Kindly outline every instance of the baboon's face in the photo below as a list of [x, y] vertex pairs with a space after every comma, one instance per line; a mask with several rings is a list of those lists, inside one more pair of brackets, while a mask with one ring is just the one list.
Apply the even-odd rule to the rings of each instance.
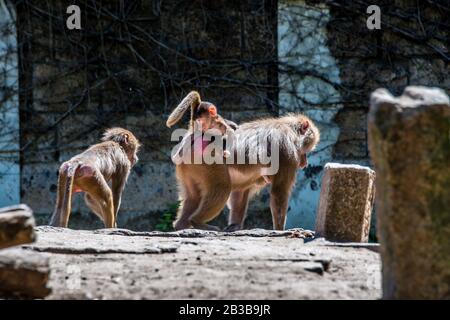
[[206, 132], [207, 130], [214, 129], [219, 130], [221, 134], [225, 134], [229, 127], [223, 118], [217, 114], [217, 110], [215, 106], [211, 104], [200, 107], [196, 115], [196, 119], [195, 120], [197, 125], [201, 130], [202, 132]]
[[132, 156], [129, 158], [131, 165], [132, 166], [133, 166], [138, 162], [139, 158], [137, 156], [137, 152], [134, 152]]
[[209, 115], [205, 114], [206, 115], [202, 115], [198, 118], [196, 120], [198, 126], [201, 130], [202, 132], [206, 132], [207, 130], [212, 128], [213, 124], [213, 120]]
[[115, 128], [111, 128], [105, 131], [103, 136], [102, 141], [113, 141], [119, 143], [125, 152], [127, 157], [133, 167], [137, 163], [138, 159], [137, 154], [141, 145], [139, 141], [134, 135], [133, 133], [128, 130], [121, 128], [117, 127]]
[[127, 135], [127, 139], [125, 139], [124, 148], [126, 150], [127, 156], [131, 164], [131, 166], [134, 166], [138, 161], [139, 160], [137, 154], [141, 145], [137, 138], [130, 132], [128, 132]]
[[202, 132], [206, 132], [208, 130], [214, 129], [219, 131], [222, 135], [226, 134], [228, 127], [224, 119], [219, 116], [215, 116], [215, 117], [209, 115], [205, 115], [200, 117], [196, 120], [198, 125], [200, 129], [201, 128]]

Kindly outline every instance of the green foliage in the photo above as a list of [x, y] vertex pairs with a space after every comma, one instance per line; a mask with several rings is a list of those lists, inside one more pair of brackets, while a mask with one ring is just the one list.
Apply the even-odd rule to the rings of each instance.
[[158, 224], [155, 226], [155, 230], [166, 232], [170, 231], [174, 231], [173, 230], [172, 224], [176, 217], [176, 214], [180, 204], [180, 202], [176, 202], [169, 205], [167, 210], [164, 212], [159, 220]]
[[378, 243], [378, 239], [376, 233], [374, 232], [370, 232], [369, 234], [369, 238], [368, 242], [371, 243]]

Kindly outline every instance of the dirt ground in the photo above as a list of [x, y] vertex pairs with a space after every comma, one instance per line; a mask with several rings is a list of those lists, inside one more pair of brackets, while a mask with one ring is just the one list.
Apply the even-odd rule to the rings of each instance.
[[49, 282], [52, 292], [47, 299], [377, 299], [381, 297], [380, 280], [380, 261], [377, 244], [340, 244], [327, 242], [323, 239], [314, 239], [311, 233], [300, 229], [277, 232], [258, 229], [229, 233], [189, 230], [169, 233], [153, 232], [136, 232], [120, 229], [85, 231], [46, 227], [37, 227], [38, 241], [34, 244], [23, 246], [23, 250], [31, 250], [49, 256], [51, 272]]

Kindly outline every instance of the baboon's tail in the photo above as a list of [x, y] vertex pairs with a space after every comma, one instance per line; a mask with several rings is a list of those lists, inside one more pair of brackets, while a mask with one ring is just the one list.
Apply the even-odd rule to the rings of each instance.
[[196, 91], [191, 91], [181, 102], [170, 115], [166, 123], [167, 127], [170, 127], [179, 121], [190, 106], [191, 109], [191, 119], [192, 121], [194, 111], [198, 106], [201, 102], [200, 94]]
[[62, 227], [67, 227], [69, 218], [71, 211], [71, 204], [73, 187], [74, 177], [79, 164], [69, 163], [67, 169], [60, 170], [58, 181], [57, 198], [55, 210], [51, 219], [50, 224], [51, 226]]

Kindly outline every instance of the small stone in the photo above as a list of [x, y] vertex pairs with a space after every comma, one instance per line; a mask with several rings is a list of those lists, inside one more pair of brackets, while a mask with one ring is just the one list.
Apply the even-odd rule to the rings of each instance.
[[316, 222], [316, 236], [325, 237], [327, 240], [345, 242], [368, 242], [371, 216], [375, 191], [375, 172], [369, 168], [364, 166], [333, 163], [329, 163], [325, 165], [322, 181], [322, 186]]
[[314, 261], [317, 262], [321, 263], [324, 271], [329, 271], [331, 263], [331, 259], [319, 259]]
[[321, 263], [317, 262], [304, 262], [306, 263], [302, 263], [303, 269], [307, 271], [316, 273], [320, 275], [323, 275], [324, 271], [323, 265]]

